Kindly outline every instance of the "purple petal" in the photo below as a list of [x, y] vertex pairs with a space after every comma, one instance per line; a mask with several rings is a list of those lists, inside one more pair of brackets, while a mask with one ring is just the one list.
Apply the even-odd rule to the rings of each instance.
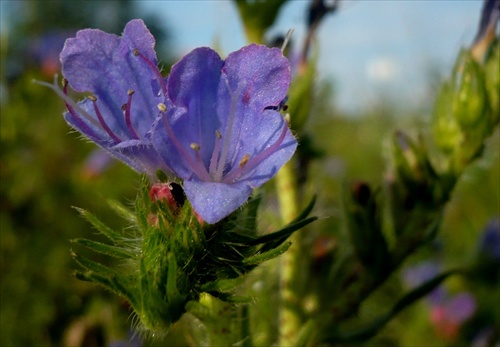
[[138, 140], [128, 140], [117, 145], [106, 149], [110, 154], [128, 165], [138, 172], [145, 173], [151, 177], [155, 177], [156, 171], [161, 170], [168, 174], [171, 172], [168, 166], [162, 161], [152, 144], [148, 144]]
[[[288, 61], [283, 55], [280, 49], [276, 48], [269, 48], [263, 45], [252, 44], [230, 54], [225, 61], [223, 73], [228, 80], [230, 88], [234, 91], [241, 90], [241, 102], [247, 105], [255, 111], [261, 111], [268, 106], [276, 106], [286, 97], [290, 82], [290, 66]], [[224, 94], [226, 88], [225, 83], [221, 83], [219, 86]]]
[[214, 182], [184, 181], [184, 190], [194, 209], [207, 223], [212, 224], [217, 222], [234, 211], [246, 201], [252, 192], [251, 188], [244, 184], [236, 184], [230, 185]]
[[[198, 48], [188, 54], [173, 66], [169, 77], [168, 88], [169, 99], [175, 107], [167, 112], [167, 118], [179, 143], [194, 157], [195, 153], [189, 148], [192, 143], [200, 145], [200, 157], [204, 159], [204, 164], [208, 167], [215, 140], [215, 131], [220, 128], [220, 122], [217, 116], [215, 107], [217, 99], [217, 88], [223, 62], [216, 52], [208, 48]], [[156, 134], [157, 148], [167, 163], [176, 163], [176, 173], [183, 178], [187, 178], [192, 175], [192, 168], [185, 165], [185, 158], [172, 143], [172, 139], [167, 136], [162, 123], [155, 130]]]
[[133, 127], [139, 134], [143, 134], [151, 129], [151, 125], [157, 114], [157, 104], [164, 101], [163, 97], [158, 92], [158, 77], [154, 70], [144, 60], [134, 54], [135, 48], [156, 66], [157, 62], [154, 47], [155, 42], [153, 37], [141, 20], [133, 20], [128, 23], [121, 38], [115, 35], [94, 29], [79, 30], [75, 38], [67, 40], [60, 56], [63, 74], [73, 89], [80, 92], [92, 92], [97, 98], [97, 104], [108, 126], [121, 138], [130, 137], [130, 133], [126, 125], [121, 107], [128, 101], [128, 90], [134, 91], [131, 110]]
[[214, 223], [227, 216], [245, 202], [252, 190], [273, 177], [284, 163], [289, 160], [296, 148], [297, 143], [281, 114], [266, 107], [277, 105], [285, 98], [290, 81], [290, 67], [280, 50], [257, 45], [251, 45], [229, 55], [226, 61], [222, 61], [216, 52], [208, 48], [195, 49], [173, 67], [168, 82], [168, 109], [162, 121], [157, 123], [153, 131], [153, 144], [157, 151], [172, 170], [184, 180], [184, 189], [195, 210], [207, 223]]
[[[288, 60], [284, 58], [281, 51], [275, 48], [271, 49], [261, 45], [254, 44], [243, 48], [229, 55], [225, 62], [217, 96], [217, 113], [221, 120], [222, 126], [220, 130], [225, 141], [230, 140], [228, 159], [233, 162], [227, 164], [234, 165], [234, 161], [238, 161], [246, 154], [252, 155], [257, 153], [264, 144], [268, 145], [269, 136], [276, 130], [276, 121], [282, 116], [277, 112], [268, 112], [265, 108], [271, 106], [277, 106], [286, 96], [290, 81], [290, 68]], [[228, 129], [231, 126], [229, 116], [234, 113], [235, 117], [234, 122], [235, 126], [229, 134]], [[290, 133], [287, 137], [287, 143], [295, 142]], [[262, 134], [257, 141], [254, 136]]]
[[284, 164], [291, 158], [297, 147], [297, 141], [290, 131], [286, 122], [280, 113], [272, 110], [266, 110], [253, 120], [249, 118], [244, 119], [241, 128], [242, 129], [239, 141], [235, 146], [238, 150], [235, 155], [234, 167], [238, 166], [240, 160], [246, 154], [250, 154], [250, 160], [257, 157], [268, 148], [275, 145], [284, 130], [286, 133], [284, 139], [275, 151], [264, 158], [256, 167], [240, 177], [239, 180], [245, 182], [255, 189], [273, 177]]

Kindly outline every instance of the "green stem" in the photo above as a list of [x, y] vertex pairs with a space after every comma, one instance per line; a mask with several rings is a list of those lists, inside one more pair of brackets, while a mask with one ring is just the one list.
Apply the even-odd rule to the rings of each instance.
[[[296, 334], [300, 329], [302, 321], [300, 311], [300, 299], [297, 292], [297, 282], [299, 267], [297, 263], [301, 257], [301, 235], [298, 231], [291, 236], [292, 246], [280, 257], [280, 288], [281, 302], [279, 322], [279, 338], [278, 345], [283, 346], [291, 345], [296, 338]], [[299, 214], [298, 197], [294, 164], [293, 158], [281, 168], [276, 177], [276, 184], [278, 197], [282, 220], [285, 224], [293, 220]]]

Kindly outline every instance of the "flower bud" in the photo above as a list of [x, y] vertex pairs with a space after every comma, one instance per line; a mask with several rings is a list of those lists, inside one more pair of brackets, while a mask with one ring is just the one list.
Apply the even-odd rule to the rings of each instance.
[[184, 205], [185, 200], [185, 196], [181, 186], [179, 184], [172, 182], [168, 183], [156, 183], [151, 186], [149, 193], [150, 200], [154, 202], [164, 200], [174, 213], [178, 211], [180, 207]]
[[468, 129], [471, 127], [475, 127], [477, 123], [484, 122], [484, 117], [489, 114], [489, 104], [485, 84], [484, 73], [478, 63], [474, 60], [469, 52], [462, 52], [457, 62], [459, 68], [453, 73], [452, 80], [454, 83], [453, 98], [451, 107], [453, 115], [462, 129]]

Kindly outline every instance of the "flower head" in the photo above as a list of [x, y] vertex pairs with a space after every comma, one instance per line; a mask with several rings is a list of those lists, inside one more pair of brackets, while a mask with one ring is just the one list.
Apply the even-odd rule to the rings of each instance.
[[297, 143], [282, 115], [275, 109], [286, 96], [290, 81], [290, 65], [279, 49], [252, 44], [232, 53], [224, 61], [214, 50], [204, 47], [193, 50], [173, 66], [167, 85], [168, 104], [159, 105], [162, 120], [157, 123], [153, 135], [153, 143], [157, 151], [175, 174], [184, 180], [184, 190], [194, 209], [207, 223], [215, 223], [230, 214], [245, 202], [255, 188], [272, 178], [283, 164], [289, 160], [296, 148]]
[[[153, 177], [157, 169], [170, 171], [152, 146], [151, 131], [157, 115], [157, 104], [164, 102], [166, 81], [157, 68], [157, 58], [154, 50], [155, 40], [142, 20], [132, 20], [127, 24], [121, 37], [94, 29], [80, 30], [75, 37], [67, 40], [60, 55], [64, 78], [62, 91], [57, 85], [48, 85], [64, 99], [68, 110], [64, 116], [67, 122], [75, 129], [137, 171]], [[67, 85], [77, 92], [89, 92], [91, 96], [77, 103], [67, 96]]]
[[[286, 97], [290, 81], [290, 64], [279, 49], [258, 45], [250, 45], [230, 54], [225, 61], [214, 51], [206, 47], [195, 49], [174, 65], [168, 78], [163, 78], [157, 67], [154, 38], [141, 20], [132, 20], [127, 24], [121, 37], [93, 29], [80, 30], [74, 38], [68, 39], [60, 55], [64, 77], [62, 89], [55, 85], [44, 84], [52, 88], [65, 100], [68, 111], [64, 114], [66, 121], [74, 128], [137, 171], [153, 177], [159, 169], [183, 180], [183, 188], [195, 211], [206, 222], [215, 223], [228, 215], [244, 203], [255, 188], [272, 178], [283, 164], [290, 159], [297, 146], [296, 140], [290, 131], [287, 123], [278, 111]], [[77, 103], [67, 95], [68, 84], [74, 91], [91, 93], [86, 99]]]

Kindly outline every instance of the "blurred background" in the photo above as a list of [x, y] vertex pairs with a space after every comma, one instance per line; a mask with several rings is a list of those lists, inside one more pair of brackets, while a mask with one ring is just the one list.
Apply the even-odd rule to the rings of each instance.
[[[0, 252], [0, 346], [119, 345], [140, 345], [138, 337], [131, 340], [129, 310], [123, 301], [98, 287], [78, 281], [71, 275], [75, 266], [70, 257], [71, 239], [81, 237], [100, 238], [72, 207], [81, 207], [93, 212], [111, 227], [121, 228], [126, 226], [107, 205], [107, 199], [115, 199], [132, 205], [140, 177], [123, 164], [115, 162], [71, 131], [62, 118], [64, 104], [53, 92], [32, 82], [36, 80], [50, 81], [59, 70], [58, 55], [65, 40], [83, 28], [99, 28], [119, 35], [128, 19], [143, 18], [157, 40], [157, 53], [166, 72], [175, 60], [196, 46], [211, 46], [226, 54], [243, 46], [246, 40], [234, 5], [231, 1], [129, 1], [0, 1], [0, 69]], [[341, 223], [340, 185], [355, 178], [379, 185], [385, 173], [388, 137], [397, 129], [426, 131], [435, 94], [442, 77], [448, 75], [460, 47], [470, 44], [476, 33], [482, 1], [344, 1], [336, 13], [325, 20], [317, 35], [318, 64], [315, 106], [307, 127], [318, 155], [310, 167], [311, 188], [319, 193], [318, 215], [332, 217], [320, 224], [318, 233], [325, 233]], [[433, 245], [417, 254], [397, 278], [393, 278], [375, 294], [374, 301], [365, 308], [368, 312], [382, 308], [399, 292], [431, 276], [435, 271], [476, 259], [480, 254], [500, 258], [499, 242], [500, 186], [499, 129], [489, 141], [483, 158], [470, 167], [459, 184], [448, 208], [440, 235]], [[405, 311], [369, 344], [389, 346], [450, 345], [481, 340], [499, 321], [498, 310], [492, 311], [498, 297], [498, 283], [467, 282], [457, 279], [448, 281], [438, 293]], [[269, 34], [269, 41], [293, 27], [292, 45], [300, 46], [305, 34], [307, 0], [286, 3]], [[180, 326], [169, 343], [188, 344]]]

